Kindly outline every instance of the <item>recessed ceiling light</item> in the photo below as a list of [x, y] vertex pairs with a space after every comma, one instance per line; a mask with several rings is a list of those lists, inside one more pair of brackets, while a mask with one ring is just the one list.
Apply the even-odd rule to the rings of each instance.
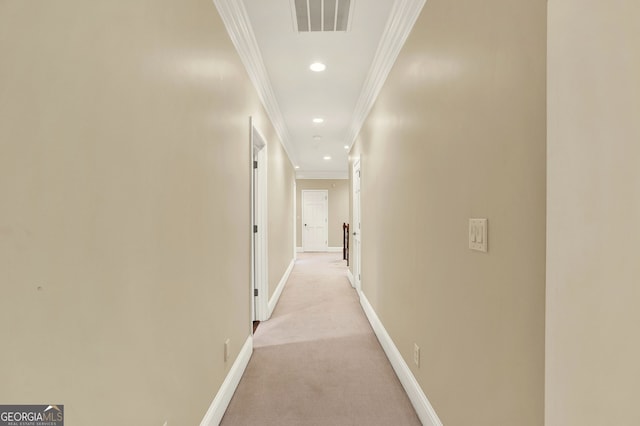
[[319, 62], [315, 62], [310, 65], [310, 69], [315, 72], [321, 72], [325, 70], [326, 70], [326, 65], [323, 63]]
[[344, 146], [345, 149], [349, 149], [349, 146], [347, 145]]
[[322, 118], [314, 118], [313, 121], [314, 123], [319, 124], [324, 122], [324, 119]]
[[324, 156], [323, 159], [326, 160], [331, 160], [331, 156]]
[[300, 166], [296, 166], [293, 168], [297, 169], [300, 169]]

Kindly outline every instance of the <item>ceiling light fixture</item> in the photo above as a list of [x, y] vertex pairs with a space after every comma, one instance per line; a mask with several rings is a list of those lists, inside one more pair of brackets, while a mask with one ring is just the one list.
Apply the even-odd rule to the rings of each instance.
[[295, 166], [295, 169], [300, 169], [300, 166]]
[[347, 145], [344, 146], [345, 149], [349, 149], [349, 146]]
[[313, 121], [314, 123], [319, 124], [324, 122], [324, 119], [322, 118], [314, 118]]
[[323, 63], [319, 62], [315, 62], [310, 65], [310, 69], [315, 72], [321, 72], [326, 70], [326, 65]]
[[326, 160], [331, 160], [331, 156], [324, 156], [323, 159]]

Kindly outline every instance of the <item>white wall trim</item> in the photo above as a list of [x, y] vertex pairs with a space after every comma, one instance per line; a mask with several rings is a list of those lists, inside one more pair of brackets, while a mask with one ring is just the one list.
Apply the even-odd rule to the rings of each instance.
[[203, 419], [199, 426], [218, 426], [228, 406], [252, 355], [253, 349], [253, 345], [252, 336], [249, 336], [245, 342], [238, 356], [234, 362]]
[[410, 399], [412, 404], [424, 426], [443, 426], [441, 422], [413, 374], [389, 335], [372, 307], [363, 292], [359, 291], [360, 301], [363, 309], [378, 339]]
[[[252, 283], [251, 296], [253, 303], [253, 320], [266, 320], [268, 316], [268, 293], [269, 289], [268, 276], [268, 188], [267, 180], [268, 176], [268, 159], [266, 142], [258, 130], [253, 124], [254, 119], [250, 118], [251, 128], [251, 147], [252, 159], [250, 164], [251, 172], [251, 204], [253, 225], [259, 227], [256, 234], [251, 228], [252, 248], [251, 260], [252, 264]], [[258, 162], [258, 168], [254, 169], [253, 162], [255, 157]], [[258, 289], [258, 296], [253, 296], [253, 289]]]
[[284, 273], [280, 281], [268, 303], [268, 315], [267, 319], [270, 318], [278, 302], [285, 285], [293, 268], [295, 264], [295, 259], [292, 259], [288, 267]]
[[299, 164], [294, 147], [290, 141], [290, 135], [276, 98], [254, 33], [246, 9], [242, 0], [213, 0], [216, 7], [224, 23], [228, 33], [242, 61], [264, 107], [292, 164]]
[[[343, 251], [343, 247], [339, 246], [341, 247], [327, 247], [326, 253], [327, 252], [341, 252]], [[296, 247], [296, 252], [299, 253], [303, 253], [304, 251], [303, 247]], [[319, 252], [317, 251], [312, 251], [315, 252]]]
[[350, 148], [358, 135], [364, 122], [375, 102], [389, 74], [424, 5], [427, 0], [396, 0], [393, 6], [368, 74], [365, 81], [359, 98], [355, 108], [350, 127], [347, 134], [345, 142]]
[[361, 196], [361, 159], [358, 157], [353, 159], [351, 187], [351, 218], [350, 233], [353, 237], [350, 243], [350, 254], [349, 256], [353, 271], [354, 284], [357, 291], [362, 291], [361, 280], [362, 262], [361, 243], [362, 229], [361, 225], [362, 221]]
[[347, 269], [347, 277], [352, 287], [355, 288], [355, 284], [353, 275], [350, 269]]
[[292, 254], [294, 262], [297, 257], [297, 249], [296, 245], [297, 241], [297, 184], [294, 179], [293, 186], [293, 192], [292, 196], [293, 200], [292, 206], [293, 210], [292, 214], [293, 220], [293, 235], [292, 244], [293, 252]]

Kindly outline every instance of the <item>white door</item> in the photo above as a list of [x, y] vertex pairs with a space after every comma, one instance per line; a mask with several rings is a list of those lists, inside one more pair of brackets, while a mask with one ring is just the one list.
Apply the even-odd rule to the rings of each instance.
[[359, 160], [354, 163], [353, 172], [353, 222], [352, 227], [353, 245], [352, 257], [354, 280], [356, 289], [361, 291], [361, 214], [360, 193], [361, 183], [360, 162]]
[[250, 296], [253, 302], [252, 319], [262, 321], [268, 319], [268, 278], [267, 249], [268, 245], [267, 232], [267, 146], [259, 132], [251, 125], [251, 168], [252, 174], [251, 191], [252, 243], [252, 287]]
[[302, 190], [302, 242], [304, 251], [327, 251], [328, 245], [328, 190]]

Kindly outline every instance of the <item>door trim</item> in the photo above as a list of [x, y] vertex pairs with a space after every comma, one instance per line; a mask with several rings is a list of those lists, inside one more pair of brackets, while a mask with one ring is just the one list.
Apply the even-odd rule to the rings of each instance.
[[[267, 220], [268, 216], [267, 195], [267, 146], [265, 140], [253, 124], [254, 119], [250, 118], [250, 135], [251, 159], [250, 163], [251, 189], [251, 289], [250, 294], [252, 310], [252, 322], [256, 320], [261, 321], [267, 320], [269, 315], [268, 300], [268, 229]], [[254, 169], [254, 161], [258, 161], [258, 168]], [[258, 291], [258, 295], [254, 297], [254, 290]], [[256, 225], [259, 232], [253, 232]]]
[[292, 243], [293, 243], [292, 247], [293, 251], [293, 259], [296, 260], [297, 258], [297, 216], [297, 184], [294, 179], [293, 186], [293, 192], [292, 196], [293, 202], [293, 210], [292, 214], [293, 220], [293, 239]]
[[[353, 261], [353, 285], [358, 291], [362, 291], [362, 282], [361, 278], [362, 266], [362, 251], [361, 247], [362, 243], [361, 236], [361, 224], [362, 220], [361, 195], [362, 188], [361, 181], [361, 170], [360, 159], [358, 158], [353, 162], [352, 187], [352, 218], [353, 224], [351, 225], [350, 232], [352, 233], [354, 245], [352, 244], [354, 250], [352, 259]], [[356, 192], [356, 182], [357, 180], [357, 190]], [[355, 233], [357, 233], [357, 242]]]

